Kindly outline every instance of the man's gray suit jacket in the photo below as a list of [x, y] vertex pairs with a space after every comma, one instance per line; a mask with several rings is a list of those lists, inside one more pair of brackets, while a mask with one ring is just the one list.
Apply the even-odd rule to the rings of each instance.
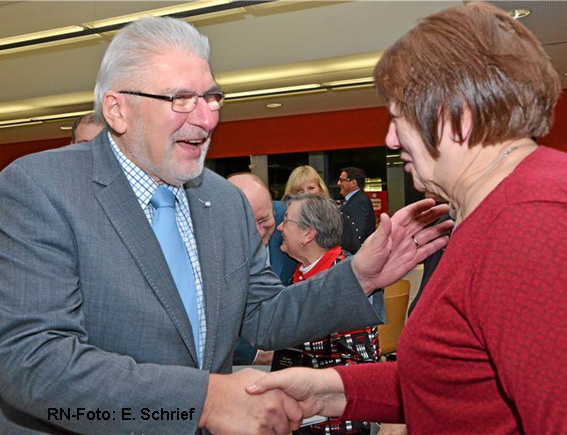
[[[0, 174], [0, 433], [25, 433], [48, 432], [178, 434], [195, 433], [206, 396], [209, 373], [230, 373], [233, 349], [239, 334], [254, 346], [265, 349], [279, 349], [336, 331], [360, 327], [379, 321], [352, 273], [349, 261], [298, 286], [285, 288], [266, 265], [266, 251], [262, 246], [250, 208], [242, 192], [208, 169], [197, 179], [185, 185], [203, 276], [207, 330], [203, 370], [196, 369], [194, 344], [191, 327], [158, 242], [112, 150], [105, 131], [90, 143], [76, 145], [20, 158]], [[166, 421], [162, 418], [143, 420], [143, 411], [196, 409], [192, 420]], [[109, 420], [81, 418], [79, 409], [111, 413]], [[71, 410], [71, 418], [54, 419], [48, 408]]]

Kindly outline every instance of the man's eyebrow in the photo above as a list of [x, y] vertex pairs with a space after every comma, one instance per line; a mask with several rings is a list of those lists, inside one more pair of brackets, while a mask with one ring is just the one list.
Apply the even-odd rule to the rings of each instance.
[[[171, 94], [194, 93], [199, 93], [193, 88], [168, 88], [163, 91], [165, 93]], [[215, 92], [217, 92], [221, 90], [219, 86], [216, 84], [206, 90], [204, 93]]]

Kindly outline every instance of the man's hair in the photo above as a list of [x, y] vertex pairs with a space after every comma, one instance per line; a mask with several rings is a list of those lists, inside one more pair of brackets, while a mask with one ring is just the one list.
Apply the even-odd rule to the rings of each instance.
[[325, 183], [317, 171], [312, 167], [308, 165], [303, 165], [305, 166], [300, 166], [294, 169], [290, 175], [286, 184], [284, 195], [295, 193], [303, 183], [312, 181], [317, 183], [322, 192], [323, 196], [329, 197], [329, 191]]
[[325, 249], [330, 249], [340, 244], [342, 235], [343, 225], [342, 217], [338, 208], [334, 201], [322, 195], [309, 193], [305, 194], [289, 194], [284, 196], [283, 200], [287, 208], [292, 202], [298, 202], [299, 204], [295, 218], [301, 228], [310, 227], [316, 230], [315, 242], [321, 247]]
[[365, 183], [366, 174], [365, 173], [362, 169], [354, 167], [346, 167], [341, 170], [341, 171], [346, 173], [348, 178], [356, 180], [359, 188], [362, 190], [364, 189]]
[[182, 20], [168, 17], [145, 17], [126, 26], [115, 36], [106, 51], [101, 64], [97, 78], [95, 89], [95, 113], [100, 122], [105, 122], [102, 107], [104, 94], [110, 90], [118, 91], [120, 87], [129, 88], [123, 90], [147, 91], [143, 89], [135, 89], [150, 71], [151, 63], [158, 56], [171, 53], [185, 53], [195, 55], [208, 61], [210, 53], [210, 47], [207, 37], [201, 34], [193, 26]]
[[561, 92], [559, 77], [537, 39], [526, 27], [503, 11], [485, 3], [472, 3], [465, 6], [447, 10], [426, 18], [385, 52], [375, 68], [375, 80], [379, 93], [388, 103], [393, 105], [397, 115], [405, 117], [412, 127], [416, 128], [425, 144], [435, 151], [441, 138], [440, 121], [448, 120], [458, 141], [464, 142], [469, 132], [462, 132], [463, 112], [468, 109], [472, 117], [472, 127], [468, 138], [470, 147], [480, 143], [492, 144], [512, 139], [545, 135], [551, 127], [554, 107]]
[[227, 180], [230, 181], [232, 177], [233, 178], [237, 176], [243, 176], [247, 177], [251, 181], [255, 182], [266, 188], [266, 190], [269, 190], [268, 187], [262, 178], [255, 174], [248, 172], [243, 172], [245, 171], [241, 172], [232, 173], [227, 176]]
[[81, 116], [75, 119], [71, 129], [71, 143], [75, 143], [76, 135], [76, 131], [80, 124], [94, 124], [99, 125], [101, 124], [96, 117], [94, 113], [88, 113], [86, 114]]

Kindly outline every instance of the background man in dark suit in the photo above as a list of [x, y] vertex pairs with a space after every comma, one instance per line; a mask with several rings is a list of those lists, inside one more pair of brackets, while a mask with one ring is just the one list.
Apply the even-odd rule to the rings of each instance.
[[344, 221], [344, 226], [341, 246], [348, 251], [354, 254], [359, 250], [361, 245], [376, 228], [376, 223], [375, 216], [372, 204], [370, 200], [363, 190], [366, 176], [363, 170], [353, 167], [343, 168], [337, 183], [340, 188], [340, 193], [345, 199], [340, 208]]
[[[102, 61], [95, 89], [95, 111], [107, 128], [92, 141], [21, 158], [0, 172], [0, 427], [4, 433], [129, 433], [190, 434], [201, 428], [214, 433], [287, 433], [298, 426], [302, 415], [297, 403], [283, 393], [251, 397], [244, 388], [264, 373], [251, 370], [231, 374], [233, 349], [239, 335], [255, 346], [266, 349], [282, 348], [336, 330], [354, 328], [381, 321], [368, 302], [368, 294], [398, 279], [412, 266], [446, 243], [435, 230], [422, 228], [447, 210], [431, 210], [432, 200], [413, 204], [390, 220], [385, 216], [379, 232], [368, 240], [360, 254], [314, 279], [286, 289], [267, 265], [267, 256], [248, 202], [241, 191], [203, 166], [212, 133], [218, 123], [223, 97], [210, 71], [208, 39], [182, 19], [146, 17], [126, 26], [113, 38]], [[169, 224], [166, 236], [176, 236], [175, 249], [187, 266], [177, 267], [171, 256], [172, 244], [165, 243], [165, 215]], [[192, 299], [179, 290], [181, 280], [191, 284]], [[99, 418], [81, 418], [80, 410], [99, 412]], [[53, 409], [68, 411], [69, 419], [53, 413]], [[328, 316], [328, 306], [334, 307], [334, 316]], [[419, 249], [412, 241], [412, 237], [419, 239]], [[301, 318], [303, 309], [311, 314]]]

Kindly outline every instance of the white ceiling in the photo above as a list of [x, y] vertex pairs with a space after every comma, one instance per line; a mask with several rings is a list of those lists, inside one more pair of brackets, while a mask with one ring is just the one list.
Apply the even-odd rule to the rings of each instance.
[[[368, 77], [379, 54], [418, 22], [420, 18], [448, 7], [463, 4], [459, 1], [399, 1], [279, 1], [261, 6], [248, 6], [223, 17], [194, 21], [195, 25], [210, 38], [212, 49], [211, 63], [218, 80], [225, 90], [231, 92], [363, 77]], [[92, 105], [92, 91], [100, 61], [112, 35], [102, 35], [100, 39], [13, 54], [0, 54], [0, 120], [5, 120], [90, 109]], [[86, 1], [30, 1], [0, 2], [0, 38], [75, 24], [82, 24], [99, 19], [163, 7], [182, 2]], [[378, 106], [380, 102], [370, 88], [226, 103], [220, 119], [225, 121]], [[563, 88], [567, 87], [567, 1], [506, 1], [497, 3], [507, 10], [520, 7], [531, 9], [533, 13], [522, 21], [536, 33], [544, 44], [563, 80]], [[0, 143], [5, 143], [67, 136], [59, 127], [70, 124], [72, 120], [0, 130]], [[284, 104], [280, 109], [267, 109], [266, 104], [274, 101]]]

